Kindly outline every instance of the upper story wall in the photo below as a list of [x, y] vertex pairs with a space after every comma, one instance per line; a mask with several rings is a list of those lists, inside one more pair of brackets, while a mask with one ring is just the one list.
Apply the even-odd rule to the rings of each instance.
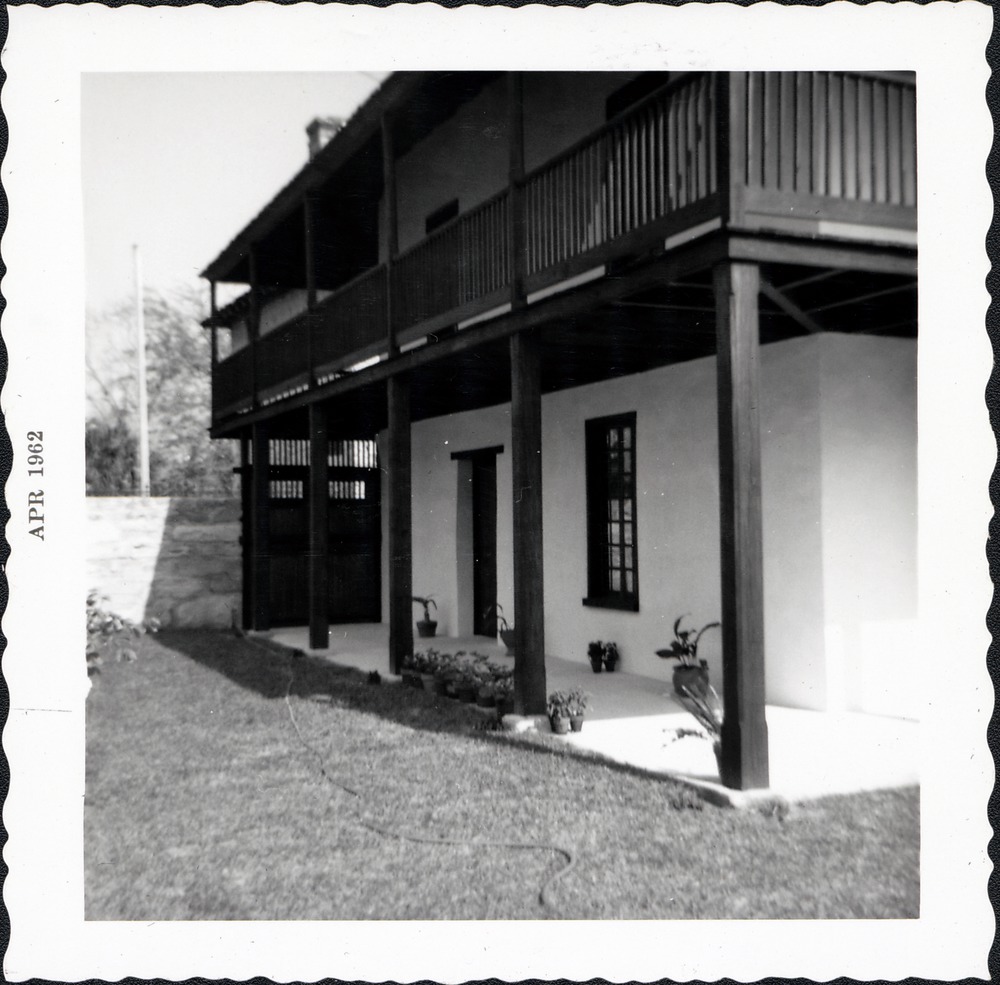
[[[461, 106], [455, 114], [396, 161], [399, 249], [404, 251], [426, 237], [426, 217], [457, 198], [459, 213], [470, 210], [507, 187], [509, 167], [509, 139], [506, 80], [502, 77], [487, 85], [476, 97]], [[551, 73], [525, 73], [523, 88], [523, 118], [525, 167], [528, 172], [540, 166], [605, 124], [607, 98], [641, 74], [633, 72], [555, 72]], [[380, 259], [386, 260], [385, 242], [380, 245]], [[384, 200], [378, 208], [384, 213]]]

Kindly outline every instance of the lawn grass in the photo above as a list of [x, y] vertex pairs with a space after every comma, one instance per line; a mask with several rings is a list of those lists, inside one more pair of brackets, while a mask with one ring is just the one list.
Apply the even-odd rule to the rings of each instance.
[[[673, 782], [519, 743], [500, 733], [472, 730], [483, 717], [464, 705], [399, 685], [371, 686], [361, 674], [259, 647], [233, 635], [191, 631], [143, 639], [138, 662], [105, 666], [88, 699], [85, 884], [87, 919], [588, 919], [917, 917], [919, 904], [919, 795], [916, 789], [833, 797], [796, 806], [786, 820], [700, 805]], [[403, 840], [395, 835], [533, 844], [538, 847], [424, 844]], [[567, 863], [558, 846], [573, 854], [573, 866], [560, 876]], [[547, 906], [538, 896], [548, 881]]]

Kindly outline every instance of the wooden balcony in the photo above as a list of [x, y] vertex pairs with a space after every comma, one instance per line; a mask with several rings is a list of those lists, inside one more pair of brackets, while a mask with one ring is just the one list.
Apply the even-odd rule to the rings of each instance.
[[671, 248], [671, 243], [716, 229], [915, 245], [916, 216], [915, 85], [889, 75], [823, 72], [692, 74], [681, 77], [482, 204], [462, 214], [392, 260], [363, 273], [303, 313], [213, 366], [213, 424], [334, 379], [363, 363], [475, 319], [502, 313], [513, 298], [516, 271], [521, 301], [527, 302], [583, 274], [599, 275], [617, 261]]

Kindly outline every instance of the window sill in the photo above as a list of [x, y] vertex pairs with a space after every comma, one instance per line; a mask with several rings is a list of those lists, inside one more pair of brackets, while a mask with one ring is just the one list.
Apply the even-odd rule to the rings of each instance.
[[596, 597], [584, 597], [581, 602], [585, 606], [635, 612], [639, 612], [639, 602], [636, 596], [611, 595]]

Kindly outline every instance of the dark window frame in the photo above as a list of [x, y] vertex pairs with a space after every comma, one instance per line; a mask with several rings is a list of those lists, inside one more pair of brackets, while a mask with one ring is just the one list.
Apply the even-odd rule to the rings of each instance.
[[[583, 600], [583, 605], [639, 612], [639, 583], [637, 521], [636, 412], [628, 412], [587, 420], [585, 424], [585, 462], [587, 491], [587, 548], [588, 594]], [[614, 588], [615, 571], [620, 585]], [[627, 586], [630, 575], [632, 586], [630, 591]], [[613, 498], [616, 486], [620, 495]]]

